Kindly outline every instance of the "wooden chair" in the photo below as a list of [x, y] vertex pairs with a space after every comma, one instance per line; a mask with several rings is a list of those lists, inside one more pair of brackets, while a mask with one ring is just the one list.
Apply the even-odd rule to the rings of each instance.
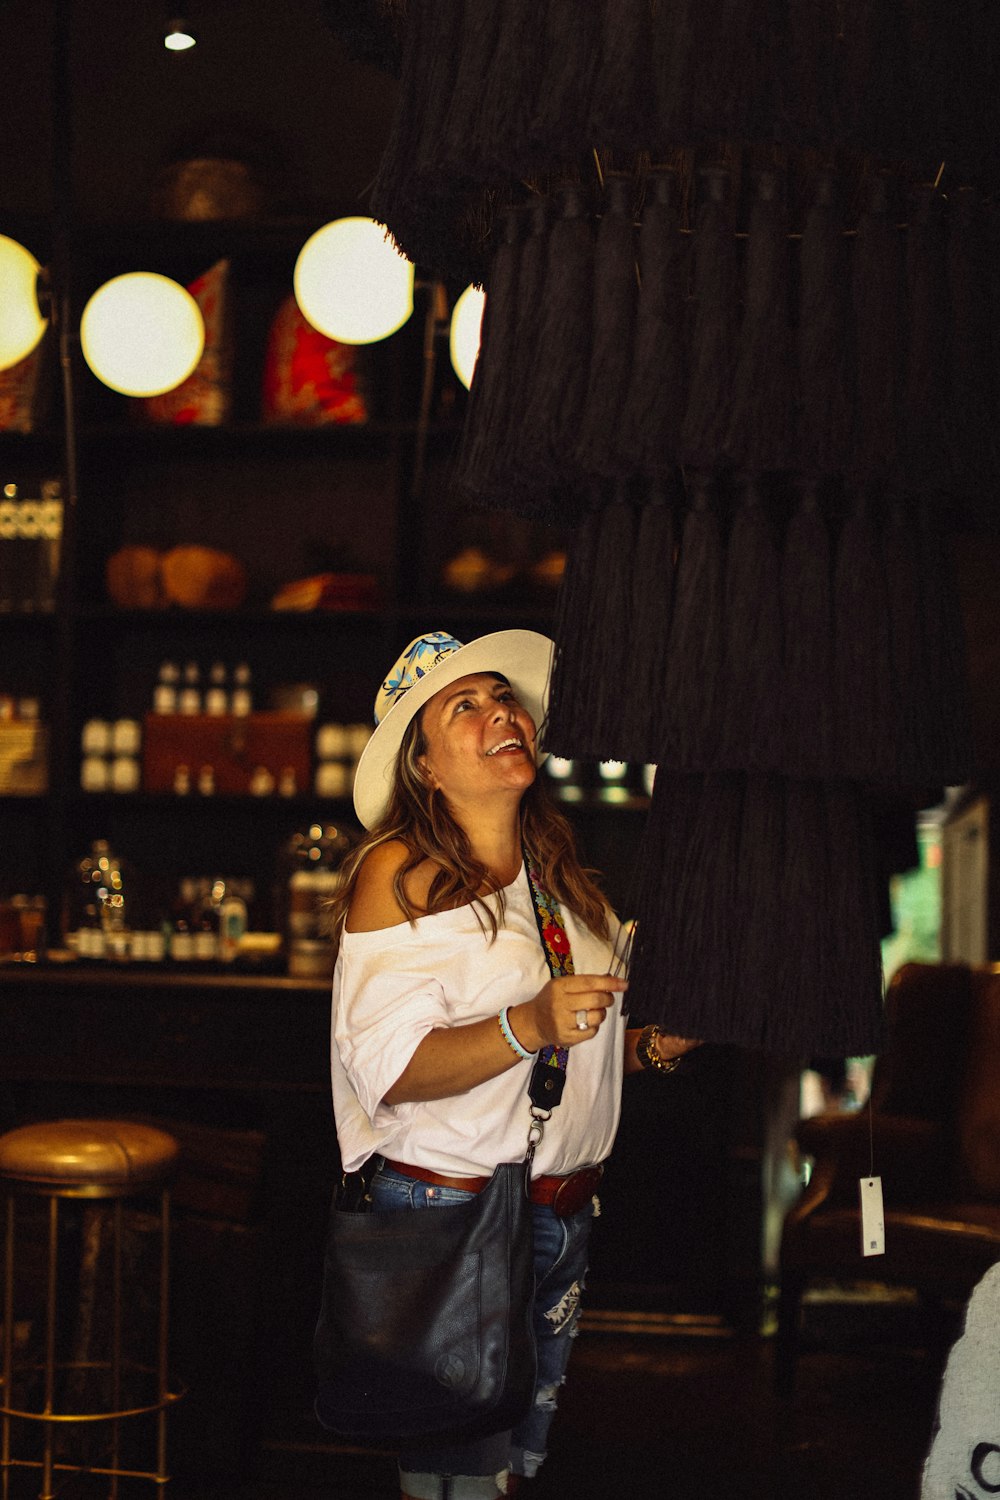
[[[785, 1218], [780, 1253], [780, 1292], [775, 1372], [778, 1391], [789, 1395], [793, 1387], [804, 1291], [815, 1280], [872, 1281], [913, 1288], [930, 1302], [967, 1298], [987, 1269], [1000, 1259], [1000, 965], [979, 968], [910, 963], [896, 972], [887, 995], [887, 1046], [876, 1062], [871, 1097], [872, 1151], [867, 1108], [855, 1115], [823, 1115], [802, 1122], [795, 1134], [801, 1148], [815, 1163], [807, 1188]], [[872, 1171], [883, 1179], [886, 1254], [866, 1259], [861, 1254], [859, 1179]]]

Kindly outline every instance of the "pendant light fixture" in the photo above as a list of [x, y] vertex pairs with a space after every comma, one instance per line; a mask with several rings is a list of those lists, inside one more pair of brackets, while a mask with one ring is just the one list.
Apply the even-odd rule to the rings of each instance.
[[47, 319], [40, 313], [36, 289], [40, 266], [31, 253], [21, 244], [5, 235], [0, 235], [0, 353], [0, 370], [9, 368], [28, 356], [39, 343], [47, 326]]
[[130, 396], [150, 397], [173, 389], [192, 373], [204, 350], [205, 330], [201, 312], [193, 296], [175, 280], [152, 272], [132, 272], [110, 279], [93, 294], [83, 311], [80, 327], [81, 345], [86, 362], [95, 375], [111, 389]]
[[307, 320], [322, 333], [344, 344], [368, 344], [387, 338], [404, 325], [413, 312], [414, 267], [387, 238], [384, 226], [366, 217], [347, 217], [330, 222], [308, 238], [296, 261], [293, 280], [296, 301]]
[[167, 50], [177, 52], [189, 50], [195, 46], [197, 39], [186, 19], [182, 17], [174, 17], [168, 21], [164, 35], [164, 45]]
[[452, 313], [449, 338], [449, 348], [452, 367], [467, 390], [471, 387], [480, 345], [481, 329], [486, 297], [484, 290], [470, 284], [458, 297]]

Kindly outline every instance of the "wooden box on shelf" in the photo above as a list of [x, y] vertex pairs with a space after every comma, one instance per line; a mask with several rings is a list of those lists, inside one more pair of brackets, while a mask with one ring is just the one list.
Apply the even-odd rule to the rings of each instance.
[[48, 786], [48, 727], [36, 719], [12, 719], [0, 722], [0, 795], [17, 796], [32, 796], [44, 794]]
[[143, 787], [146, 792], [169, 792], [177, 789], [179, 768], [184, 768], [193, 783], [210, 766], [213, 792], [224, 795], [241, 795], [262, 790], [260, 779], [262, 771], [271, 778], [271, 788], [291, 782], [299, 792], [310, 785], [312, 717], [290, 712], [257, 712], [242, 716], [215, 715], [148, 714], [145, 719], [143, 745]]

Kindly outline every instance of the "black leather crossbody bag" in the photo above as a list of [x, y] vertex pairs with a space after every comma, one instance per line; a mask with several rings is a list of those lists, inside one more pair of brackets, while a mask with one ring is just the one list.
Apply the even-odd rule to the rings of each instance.
[[[333, 1196], [326, 1243], [321, 1308], [313, 1342], [317, 1380], [316, 1415], [326, 1428], [355, 1442], [385, 1446], [417, 1440], [464, 1442], [515, 1426], [530, 1408], [537, 1374], [532, 1318], [534, 1285], [531, 1207], [527, 1193], [535, 1147], [561, 1088], [551, 1088], [555, 1075], [565, 1075], [565, 1058], [548, 1049], [536, 1059], [528, 1089], [532, 1117], [525, 1160], [498, 1165], [487, 1185], [469, 1201], [425, 1211], [374, 1211], [359, 1173], [346, 1176]], [[552, 974], [573, 971], [568, 952], [554, 955], [542, 923], [561, 919], [545, 892], [541, 908], [536, 875], [528, 868], [544, 948]]]

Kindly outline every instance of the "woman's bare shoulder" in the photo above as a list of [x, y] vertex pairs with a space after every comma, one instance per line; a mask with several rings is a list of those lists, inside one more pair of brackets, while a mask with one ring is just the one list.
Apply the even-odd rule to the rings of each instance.
[[[398, 925], [408, 919], [408, 915], [399, 902], [394, 886], [395, 878], [412, 852], [401, 840], [391, 840], [372, 849], [365, 857], [359, 869], [345, 924], [348, 933], [375, 931]], [[425, 908], [428, 891], [436, 868], [431, 860], [425, 860], [406, 875], [405, 884], [407, 898], [418, 913]]]

